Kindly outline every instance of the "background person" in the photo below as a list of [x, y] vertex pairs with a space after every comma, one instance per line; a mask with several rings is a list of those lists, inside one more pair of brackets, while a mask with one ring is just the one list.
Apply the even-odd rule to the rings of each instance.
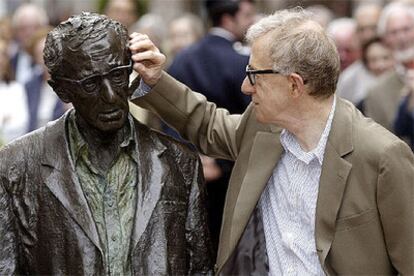
[[[337, 94], [357, 105], [365, 99], [368, 87], [372, 84], [373, 77], [371, 73], [363, 62], [362, 56], [361, 56], [341, 73], [338, 81], [337, 90]], [[383, 7], [377, 3], [369, 2], [363, 2], [357, 6], [353, 13], [353, 18], [356, 24], [356, 34], [350, 39], [353, 39], [353, 43], [357, 43], [361, 50], [361, 55], [363, 55], [363, 47], [371, 40], [377, 36], [377, 25]]]
[[[250, 25], [254, 22], [255, 12], [254, 2], [250, 0], [239, 0], [235, 1], [229, 0], [207, 0], [205, 3], [212, 26], [207, 35], [197, 42], [179, 53], [174, 59], [168, 70], [171, 75], [190, 87], [206, 96], [211, 101], [231, 112], [242, 113], [248, 105], [249, 97], [241, 93], [240, 87], [244, 77], [244, 71], [248, 61], [248, 55], [240, 52], [241, 44], [245, 33]], [[217, 245], [225, 196], [232, 166], [231, 162], [223, 160], [211, 160], [203, 155], [202, 160], [207, 183], [210, 226], [214, 244]], [[164, 131], [168, 134], [177, 137], [176, 133], [170, 129], [164, 127]]]
[[72, 106], [69, 104], [64, 104], [59, 98], [47, 82], [50, 76], [43, 60], [43, 52], [47, 35], [52, 29], [52, 27], [48, 26], [41, 28], [34, 33], [28, 43], [27, 51], [34, 62], [32, 77], [26, 82], [25, 87], [27, 108], [29, 115], [29, 119], [26, 131], [29, 132], [46, 125], [50, 121], [57, 119], [67, 110]]
[[403, 95], [404, 80], [406, 71], [405, 64], [411, 63], [414, 59], [414, 17], [413, 6], [397, 2], [393, 2], [384, 7], [378, 23], [378, 34], [388, 46], [392, 49], [394, 58], [396, 63], [395, 69], [382, 77], [378, 82], [369, 89], [364, 104], [364, 110], [365, 114], [390, 131], [394, 131], [394, 123], [400, 101]]
[[32, 35], [34, 33], [41, 28], [47, 26], [49, 20], [45, 11], [34, 4], [27, 3], [29, 4], [24, 4], [18, 7], [12, 17], [12, 22], [13, 32], [15, 36], [14, 45], [14, 51], [11, 55], [11, 61], [12, 67], [16, 80], [23, 85], [32, 77], [34, 64], [32, 59], [27, 52], [28, 45]]
[[26, 96], [24, 88], [22, 85], [14, 80], [8, 52], [8, 42], [0, 38], [0, 135], [3, 145], [18, 137], [26, 133], [29, 117], [26, 106]]

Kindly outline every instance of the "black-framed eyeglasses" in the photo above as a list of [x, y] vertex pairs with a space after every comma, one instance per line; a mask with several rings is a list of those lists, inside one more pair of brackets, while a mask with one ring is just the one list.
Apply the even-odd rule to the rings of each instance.
[[251, 85], [254, 86], [256, 82], [256, 75], [259, 74], [279, 74], [281, 73], [277, 71], [272, 69], [265, 69], [259, 70], [251, 69], [250, 65], [247, 65], [246, 68], [246, 74], [249, 80]]
[[83, 89], [85, 93], [90, 94], [100, 90], [104, 79], [107, 79], [113, 87], [120, 87], [125, 84], [128, 79], [130, 74], [132, 71], [132, 67], [133, 65], [131, 60], [128, 65], [123, 65], [113, 68], [107, 72], [102, 74], [95, 74], [91, 75], [79, 80], [69, 79], [71, 78], [57, 77], [53, 77], [54, 79], [59, 80], [67, 81], [79, 85]]

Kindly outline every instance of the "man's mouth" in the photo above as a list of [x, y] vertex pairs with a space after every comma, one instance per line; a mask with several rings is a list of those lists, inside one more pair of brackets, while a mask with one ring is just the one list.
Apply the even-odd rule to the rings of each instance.
[[104, 122], [116, 121], [122, 118], [123, 112], [121, 109], [115, 109], [113, 110], [102, 112], [98, 115], [99, 119]]

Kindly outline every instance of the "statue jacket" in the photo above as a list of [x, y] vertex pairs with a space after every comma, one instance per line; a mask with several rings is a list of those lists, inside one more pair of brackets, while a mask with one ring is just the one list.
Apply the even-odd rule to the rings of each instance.
[[[5, 146], [0, 153], [0, 275], [24, 274], [29, 275], [104, 275], [102, 251], [96, 226], [69, 156], [68, 144], [65, 133], [68, 116], [64, 115], [59, 119]], [[212, 270], [210, 243], [203, 200], [205, 196], [201, 167], [197, 155], [182, 144], [150, 129], [134, 120], [139, 158], [137, 178], [137, 202], [130, 244], [131, 272], [135, 275], [181, 275], [210, 274]]]

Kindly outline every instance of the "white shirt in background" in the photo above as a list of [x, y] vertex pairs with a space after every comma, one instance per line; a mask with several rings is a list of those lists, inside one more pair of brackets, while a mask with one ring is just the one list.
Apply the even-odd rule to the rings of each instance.
[[28, 126], [28, 111], [26, 94], [23, 86], [19, 83], [15, 82], [10, 82], [8, 85], [4, 82], [0, 82], [0, 135], [6, 143], [26, 133]]

